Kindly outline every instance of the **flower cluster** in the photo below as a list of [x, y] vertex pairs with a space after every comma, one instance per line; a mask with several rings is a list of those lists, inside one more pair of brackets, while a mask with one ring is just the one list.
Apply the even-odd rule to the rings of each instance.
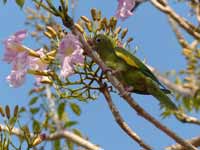
[[[30, 70], [41, 71], [45, 72], [49, 70], [47, 70], [48, 64], [44, 63], [45, 62], [41, 60], [44, 56], [45, 58], [44, 49], [42, 48], [36, 51], [37, 57], [31, 56], [30, 57], [29, 52], [21, 42], [25, 39], [27, 32], [24, 30], [22, 30], [17, 32], [4, 41], [5, 51], [3, 60], [8, 63], [13, 65], [12, 66], [12, 70], [10, 74], [6, 78], [8, 82], [11, 87], [18, 87], [22, 85], [24, 83], [26, 75], [29, 69]], [[68, 33], [62, 40], [59, 45], [57, 57], [60, 61], [62, 65], [60, 76], [64, 78], [68, 77], [74, 73], [74, 69], [76, 65], [83, 65], [84, 61], [83, 51], [82, 46], [77, 37], [71, 33]], [[46, 76], [39, 75], [35, 75], [36, 79], [36, 83], [40, 83], [45, 77]]]
[[[15, 34], [11, 36], [3, 42], [5, 47], [5, 51], [3, 60], [8, 63], [11, 64], [12, 64], [12, 69], [10, 75], [8, 75], [6, 79], [11, 87], [18, 87], [22, 85], [24, 83], [25, 79], [28, 69], [32, 69], [45, 70], [47, 66], [46, 64], [45, 64], [38, 58], [30, 56], [29, 55], [28, 50], [27, 52], [21, 42], [24, 40], [27, 34], [28, 33], [24, 30], [22, 30], [15, 33]], [[43, 53], [43, 49], [41, 49], [35, 52], [39, 54], [40, 55], [44, 54]], [[37, 81], [39, 81], [37, 78], [39, 77], [36, 77]]]

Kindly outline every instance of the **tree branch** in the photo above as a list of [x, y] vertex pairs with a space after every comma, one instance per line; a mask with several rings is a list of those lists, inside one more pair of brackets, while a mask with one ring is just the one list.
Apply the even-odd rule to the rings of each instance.
[[126, 134], [139, 144], [142, 147], [146, 149], [144, 150], [152, 150], [151, 146], [148, 145], [144, 142], [143, 141], [128, 125], [123, 119], [116, 107], [112, 100], [111, 96], [107, 88], [101, 83], [101, 91], [103, 94], [113, 115], [115, 119], [115, 120], [118, 124], [123, 130]]
[[[54, 133], [48, 135], [46, 134], [44, 135], [40, 134], [43, 138], [40, 139], [41, 141], [35, 145], [39, 144], [44, 141], [50, 141], [59, 139], [64, 138], [73, 142], [80, 146], [81, 146], [89, 150], [104, 150], [98, 146], [95, 145], [90, 142], [91, 141], [86, 140], [81, 137], [77, 135], [72, 132], [65, 130], [62, 130], [58, 131]], [[0, 124], [0, 131], [4, 131], [9, 133], [10, 134], [15, 135], [22, 138], [25, 138], [24, 132], [20, 129], [15, 127], [10, 131], [7, 127], [7, 126]], [[31, 138], [32, 137], [36, 137], [37, 135], [33, 134], [35, 133], [30, 133]]]
[[147, 65], [149, 69], [153, 72], [160, 81], [170, 89], [184, 96], [188, 97], [189, 96], [193, 96], [190, 94], [192, 94], [191, 90], [185, 88], [180, 85], [178, 85], [172, 82], [168, 79], [162, 75], [154, 68], [148, 65]]
[[[199, 147], [200, 145], [200, 137], [198, 136], [199, 137], [195, 137], [186, 141], [189, 143], [190, 143], [196, 147]], [[169, 146], [164, 149], [168, 150], [188, 150], [179, 144], [174, 144], [176, 145]]]
[[[194, 146], [189, 143], [188, 143], [185, 141], [175, 133], [155, 119], [155, 118], [148, 113], [141, 107], [140, 107], [130, 95], [124, 88], [118, 80], [109, 72], [106, 73], [108, 79], [112, 84], [119, 92], [127, 103], [141, 116], [158, 128], [161, 130], [178, 143], [182, 145], [190, 150], [197, 150]], [[99, 68], [104, 68], [106, 67], [103, 61], [99, 58], [97, 53], [93, 51], [86, 41], [82, 34], [77, 30], [75, 26], [71, 23], [66, 22], [66, 20], [63, 20], [63, 23], [66, 27], [71, 29], [73, 33], [79, 37], [80, 42], [81, 42], [86, 53], [89, 56], [101, 67]], [[72, 26], [69, 26], [70, 25]]]
[[[135, 102], [135, 101], [130, 95], [124, 88], [117, 79], [117, 78], [112, 75], [111, 76], [111, 72], [107, 72], [106, 74], [108, 79], [112, 84], [119, 92], [127, 103], [141, 116], [168, 135], [170, 137], [175, 140], [175, 141], [189, 150], [198, 150], [193, 145], [187, 142], [183, 139], [177, 135], [172, 131], [164, 125], [162, 124], [147, 112]], [[79, 39], [83, 46], [83, 48], [86, 54], [92, 58], [94, 62], [95, 62], [101, 67], [99, 68], [104, 68], [106, 67], [103, 61], [99, 58], [97, 53], [92, 50], [91, 47], [90, 47], [82, 34], [75, 26], [73, 21], [72, 18], [67, 15], [66, 16], [64, 19], [61, 15], [60, 17], [62, 20], [64, 26], [70, 29], [73, 33], [79, 37]]]
[[[167, 88], [168, 88], [184, 96], [189, 97], [193, 96], [193, 91], [190, 90], [181, 86], [182, 85], [178, 85], [172, 82], [164, 76], [159, 73], [156, 69], [148, 65], [147, 65], [148, 67], [156, 76], [163, 84], [167, 86]], [[186, 115], [188, 114], [186, 114], [182, 113], [178, 115], [181, 115], [182, 121], [184, 121], [186, 123], [190, 123], [198, 125], [200, 125], [200, 120], [194, 117], [190, 116]]]
[[[191, 35], [195, 38], [198, 39], [200, 39], [200, 33], [199, 29], [189, 22], [184, 18], [177, 14], [164, 0], [157, 1], [159, 0], [151, 0], [151, 3], [157, 8], [173, 19], [184, 29]], [[162, 4], [164, 3], [165, 5]]]

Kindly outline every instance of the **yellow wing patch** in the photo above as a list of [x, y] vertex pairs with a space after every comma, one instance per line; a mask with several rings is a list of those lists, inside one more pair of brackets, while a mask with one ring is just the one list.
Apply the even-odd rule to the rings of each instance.
[[138, 66], [134, 61], [133, 59], [128, 56], [124, 54], [119, 51], [115, 51], [116, 55], [125, 61], [127, 64], [136, 68], [138, 68]]

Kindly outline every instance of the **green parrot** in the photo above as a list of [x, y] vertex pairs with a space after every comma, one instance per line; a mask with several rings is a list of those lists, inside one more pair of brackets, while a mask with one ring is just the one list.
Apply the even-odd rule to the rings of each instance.
[[93, 49], [98, 53], [100, 57], [104, 62], [107, 68], [103, 68], [103, 71], [108, 71], [110, 70], [121, 83], [128, 92], [131, 92], [139, 94], [151, 95], [155, 97], [160, 103], [162, 107], [167, 108], [171, 110], [177, 110], [176, 106], [170, 99], [166, 94], [170, 94], [170, 91], [163, 86], [156, 77], [145, 65], [145, 64], [132, 54], [124, 48], [118, 47], [117, 46], [113, 39], [103, 34], [97, 34], [93, 39]]

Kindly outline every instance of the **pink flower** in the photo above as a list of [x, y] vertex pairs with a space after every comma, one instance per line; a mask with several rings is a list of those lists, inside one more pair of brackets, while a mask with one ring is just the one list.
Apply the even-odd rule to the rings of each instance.
[[47, 66], [48, 65], [43, 62], [41, 61], [43, 60], [39, 59], [45, 56], [43, 48], [42, 48], [37, 51], [35, 52], [38, 53], [40, 56], [40, 58], [36, 57], [29, 56], [29, 68], [33, 70], [41, 70], [39, 71], [44, 70], [45, 70]]
[[134, 14], [130, 11], [135, 7], [136, 2], [133, 0], [118, 0], [118, 7], [116, 13], [116, 17], [121, 19], [124, 20], [130, 16]]
[[18, 45], [21, 45], [22, 40], [26, 37], [26, 30], [22, 30], [15, 33], [15, 34], [11, 36], [3, 42], [5, 46], [5, 51], [6, 49], [3, 60], [7, 62], [7, 63], [11, 63], [14, 60], [18, 53], [23, 52], [19, 49], [16, 49], [20, 46]]
[[10, 74], [6, 78], [9, 83], [10, 86], [13, 87], [17, 87], [23, 84], [24, 83], [27, 70], [28, 60], [28, 52], [23, 50], [21, 47], [22, 47], [22, 43], [21, 45], [22, 40], [26, 37], [26, 31], [24, 30], [22, 30], [15, 33], [15, 34], [11, 36], [3, 42], [5, 46], [5, 52], [3, 60], [8, 63], [12, 63], [12, 70]]
[[68, 33], [63, 39], [60, 44], [59, 48], [58, 49], [58, 57], [61, 61], [62, 65], [62, 67], [60, 75], [65, 78], [73, 74], [74, 73], [74, 69], [75, 65], [83, 65], [84, 61], [84, 59], [82, 45], [79, 41], [77, 37], [71, 33]]
[[[40, 49], [36, 52], [40, 55], [40, 58], [37, 58], [39, 57], [33, 57], [29, 56], [29, 69], [34, 70], [42, 71], [46, 71], [48, 65], [45, 63], [40, 59], [41, 58], [44, 57], [45, 56], [44, 51], [44, 49], [42, 48]], [[44, 77], [45, 76], [38, 76], [40, 75], [34, 77], [36, 77], [36, 83], [39, 84]]]
[[13, 67], [11, 72], [10, 75], [8, 75], [6, 79], [11, 87], [18, 87], [22, 85], [24, 83], [27, 70], [28, 60], [28, 53], [26, 52], [22, 52], [15, 56], [15, 57], [13, 61]]
[[24, 83], [25, 79], [26, 71], [18, 70], [12, 70], [10, 74], [11, 75], [8, 75], [6, 79], [8, 82], [11, 88], [12, 87], [18, 87], [22, 85]]
[[[40, 56], [40, 58], [36, 57], [29, 56], [29, 53], [21, 43], [22, 41], [26, 36], [26, 31], [24, 30], [22, 30], [17, 32], [4, 41], [5, 49], [6, 50], [4, 56], [3, 60], [7, 62], [12, 64], [12, 70], [10, 74], [6, 78], [9, 83], [10, 86], [13, 87], [18, 87], [22, 85], [24, 83], [26, 75], [28, 69], [43, 71], [47, 68], [47, 64], [43, 63], [41, 59], [44, 55], [43, 49], [38, 50], [37, 52]], [[43, 78], [43, 76], [36, 76], [36, 80], [38, 84]]]

